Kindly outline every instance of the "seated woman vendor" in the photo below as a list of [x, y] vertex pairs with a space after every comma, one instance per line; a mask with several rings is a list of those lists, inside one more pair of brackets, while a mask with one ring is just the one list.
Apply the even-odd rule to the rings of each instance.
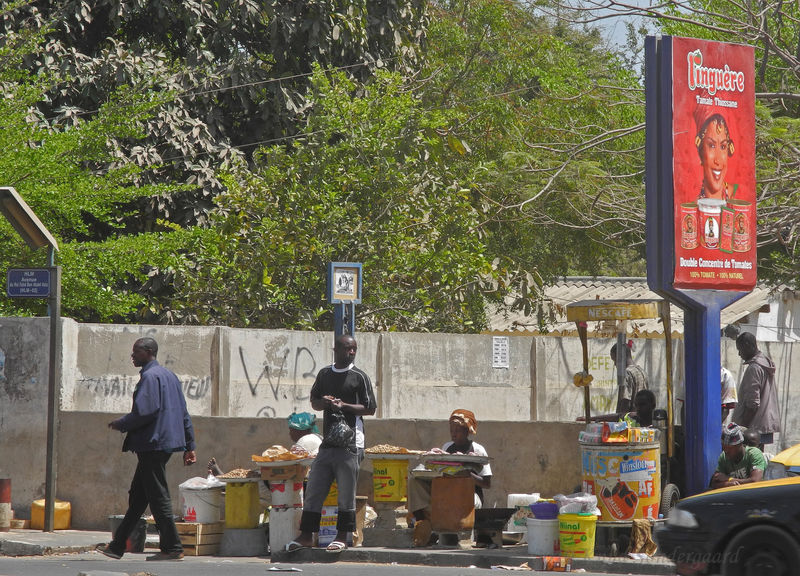
[[[293, 443], [290, 449], [293, 452], [300, 450], [307, 452], [310, 457], [316, 457], [322, 440], [319, 430], [316, 424], [316, 415], [308, 412], [303, 412], [299, 413], [293, 413], [287, 418], [289, 436]], [[214, 457], [212, 457], [207, 464], [208, 474], [216, 476], [220, 476], [224, 474]]]
[[[415, 518], [414, 533], [414, 546], [425, 546], [436, 542], [436, 536], [432, 534], [430, 519], [431, 477], [416, 477], [414, 469], [409, 472], [408, 493], [408, 506]], [[441, 449], [444, 453], [454, 454], [458, 453], [479, 455], [489, 457], [484, 447], [470, 439], [468, 435], [477, 433], [477, 422], [473, 413], [469, 410], [457, 409], [451, 414], [449, 421], [451, 441], [445, 443]], [[477, 471], [467, 466], [456, 475], [469, 475], [475, 483], [474, 502], [475, 508], [481, 508], [483, 503], [483, 490], [490, 488], [492, 473], [488, 462]]]

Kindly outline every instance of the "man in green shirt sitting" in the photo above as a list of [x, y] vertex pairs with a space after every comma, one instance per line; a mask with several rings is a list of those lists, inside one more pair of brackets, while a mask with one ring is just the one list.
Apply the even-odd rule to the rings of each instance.
[[711, 479], [711, 488], [719, 488], [733, 486], [761, 481], [766, 467], [766, 461], [761, 451], [755, 447], [744, 445], [744, 435], [741, 428], [734, 423], [730, 423], [723, 428], [722, 435], [722, 452], [719, 457], [717, 468]]

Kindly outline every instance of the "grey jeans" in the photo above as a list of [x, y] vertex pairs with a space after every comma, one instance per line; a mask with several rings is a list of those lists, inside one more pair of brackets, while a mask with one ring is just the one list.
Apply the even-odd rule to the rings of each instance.
[[328, 494], [333, 480], [337, 481], [338, 497], [338, 507], [337, 530], [344, 532], [353, 532], [355, 528], [355, 501], [359, 464], [358, 455], [352, 452], [347, 448], [337, 448], [321, 447], [311, 467], [310, 473], [305, 492], [303, 512], [299, 529], [304, 532], [319, 532], [321, 513], [324, 501]]

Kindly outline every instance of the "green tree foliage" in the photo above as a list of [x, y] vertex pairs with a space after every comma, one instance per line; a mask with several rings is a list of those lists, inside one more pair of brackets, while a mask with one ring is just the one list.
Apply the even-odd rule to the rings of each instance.
[[461, 168], [492, 219], [487, 224], [489, 250], [503, 258], [509, 268], [539, 272], [544, 277], [565, 274], [633, 274], [641, 262], [644, 228], [629, 228], [623, 223], [644, 215], [643, 154], [643, 102], [637, 74], [603, 46], [597, 31], [581, 31], [544, 16], [539, 10], [500, 0], [454, 0], [433, 3], [426, 67], [420, 76], [423, 98], [432, 106], [445, 106], [459, 113], [451, 135], [467, 143], [472, 153], [463, 157]]
[[[14, 90], [32, 90], [18, 113], [7, 112], [17, 129], [37, 132], [11, 140], [5, 173], [60, 239], [65, 273], [65, 313], [80, 320], [169, 322], [328, 329], [331, 309], [324, 301], [325, 270], [329, 261], [363, 261], [366, 287], [358, 318], [359, 330], [477, 331], [485, 325], [485, 303], [531, 310], [541, 278], [561, 273], [630, 271], [636, 254], [619, 248], [641, 243], [642, 231], [626, 226], [631, 214], [643, 213], [642, 174], [634, 159], [642, 152], [641, 113], [635, 76], [600, 45], [596, 33], [576, 32], [515, 3], [498, 0], [437, 2], [380, 0], [245, 2], [65, 0], [7, 6], [1, 48], [24, 29], [33, 35], [3, 76]], [[21, 262], [32, 257], [10, 247], [0, 261]], [[30, 141], [40, 156], [26, 160]]]
[[9, 33], [26, 30], [47, 32], [47, 42], [25, 59], [25, 70], [34, 74], [58, 74], [64, 81], [51, 88], [38, 106], [44, 117], [65, 121], [93, 113], [122, 86], [138, 92], [172, 92], [177, 96], [154, 112], [141, 143], [120, 160], [144, 167], [138, 179], [145, 184], [178, 181], [193, 185], [181, 194], [165, 194], [137, 203], [139, 218], [130, 217], [126, 223], [131, 230], [148, 230], [159, 217], [184, 225], [205, 224], [214, 196], [223, 188], [216, 175], [227, 168], [238, 154], [250, 155], [259, 146], [295, 134], [308, 106], [304, 96], [313, 62], [327, 68], [345, 67], [357, 78], [368, 78], [373, 69], [385, 66], [401, 70], [414, 64], [424, 28], [423, 0], [399, 2], [392, 0], [225, 0], [210, 2], [203, 0], [60, 0], [52, 2], [21, 2], [6, 9], [0, 30]]
[[[212, 260], [231, 262], [216, 275], [199, 277], [185, 286], [186, 304], [202, 323], [208, 313], [231, 325], [246, 325], [330, 328], [332, 319], [322, 291], [328, 261], [362, 261], [364, 268], [364, 302], [359, 306], [358, 327], [369, 330], [428, 330], [460, 332], [484, 325], [484, 294], [503, 279], [502, 271], [492, 267], [480, 224], [485, 216], [473, 207], [471, 192], [449, 167], [457, 154], [447, 144], [449, 120], [447, 113], [426, 110], [397, 73], [381, 72], [368, 84], [361, 84], [341, 73], [327, 74], [319, 72], [314, 76], [313, 109], [302, 135], [290, 145], [264, 148], [257, 156], [257, 169], [232, 173], [226, 191], [217, 198], [220, 209], [216, 229], [220, 235]], [[216, 286], [211, 301], [189, 301], [188, 295], [197, 296], [199, 286]], [[206, 247], [197, 254], [199, 272], [213, 270]]]
[[[27, 89], [28, 78], [44, 78], [6, 119], [20, 130], [37, 130], [35, 136], [17, 139], [10, 129], [3, 133], [14, 146], [5, 146], [7, 165], [26, 164], [30, 171], [5, 169], [3, 183], [16, 185], [61, 243], [60, 261], [64, 266], [64, 312], [80, 320], [126, 320], [158, 322], [192, 322], [199, 316], [176, 313], [171, 299], [187, 282], [183, 274], [214, 276], [231, 261], [213, 260], [217, 231], [196, 226], [208, 225], [213, 196], [225, 190], [219, 174], [235, 169], [263, 143], [283, 141], [302, 129], [309, 106], [305, 99], [312, 63], [348, 70], [355, 78], [368, 78], [375, 68], [407, 69], [415, 62], [424, 31], [424, 3], [380, 0], [291, 2], [109, 1], [20, 2], [4, 3], [0, 49], [5, 56], [6, 97]], [[24, 313], [43, 309], [35, 302], [5, 302], [6, 310]], [[17, 248], [8, 245], [9, 263], [36, 260]], [[203, 250], [210, 269], [198, 271], [192, 253]], [[41, 144], [29, 160], [22, 160], [29, 139]], [[214, 299], [209, 287], [193, 283], [203, 298]], [[213, 323], [221, 319], [204, 313], [203, 320]], [[228, 286], [212, 286], [224, 295]]]
[[[21, 71], [21, 59], [36, 43], [35, 37], [19, 37], [0, 50], [0, 77], [4, 96], [0, 102], [0, 168], [4, 185], [15, 187], [56, 238], [60, 247], [59, 261], [63, 268], [63, 307], [65, 314], [88, 321], [104, 321], [134, 316], [148, 302], [141, 288], [152, 265], [169, 266], [173, 251], [161, 249], [171, 241], [158, 233], [126, 237], [118, 223], [121, 205], [129, 205], [139, 198], [178, 191], [178, 187], [166, 185], [136, 186], [139, 168], [118, 161], [122, 150], [111, 143], [112, 139], [135, 141], [143, 136], [143, 123], [163, 101], [123, 92], [115, 95], [88, 120], [77, 120], [66, 125], [41, 116], [37, 105], [58, 78], [51, 75], [41, 75], [31, 78]], [[3, 218], [0, 224], [0, 261], [7, 267], [45, 266], [45, 252], [32, 253]], [[46, 311], [43, 300], [0, 300], [0, 315], [42, 314]], [[100, 229], [104, 230], [105, 242], [87, 242]]]

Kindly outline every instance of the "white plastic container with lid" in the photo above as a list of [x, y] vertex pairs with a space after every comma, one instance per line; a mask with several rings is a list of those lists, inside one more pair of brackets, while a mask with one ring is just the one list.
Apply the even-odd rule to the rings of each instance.
[[[540, 498], [540, 493], [533, 493], [529, 494], [509, 494], [507, 497], [507, 508], [515, 508], [515, 511], [509, 520], [504, 531], [512, 533], [527, 533], [527, 527], [526, 520], [533, 516], [529, 505], [536, 503]], [[525, 542], [526, 537], [523, 535], [521, 543]]]

